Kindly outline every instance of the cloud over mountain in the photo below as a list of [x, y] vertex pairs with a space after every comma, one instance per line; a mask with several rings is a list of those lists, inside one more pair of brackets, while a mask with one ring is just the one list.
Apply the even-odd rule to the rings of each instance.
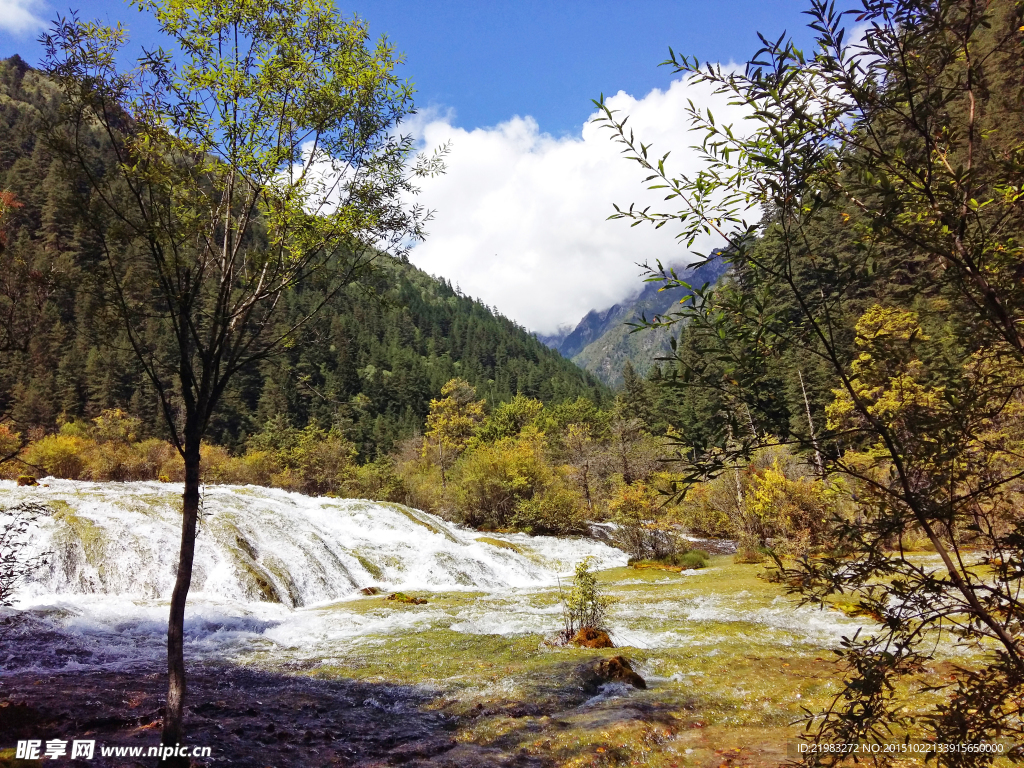
[[[452, 116], [427, 111], [413, 123], [414, 133], [429, 148], [451, 141], [447, 175], [423, 181], [420, 201], [437, 212], [427, 241], [414, 247], [410, 259], [420, 268], [446, 278], [530, 329], [544, 334], [575, 323], [590, 309], [608, 307], [641, 289], [637, 263], [658, 260], [676, 263], [689, 261], [687, 249], [675, 241], [672, 227], [629, 226], [627, 221], [607, 221], [615, 203], [659, 206], [664, 195], [644, 189], [644, 170], [620, 156], [621, 146], [612, 142], [610, 132], [590, 118], [579, 135], [558, 137], [543, 133], [533, 118], [517, 116], [496, 126], [468, 131], [453, 125]], [[655, 90], [640, 99], [620, 91], [607, 99], [609, 106], [630, 117], [629, 125], [658, 156], [672, 149], [668, 165], [674, 174], [698, 171], [700, 160], [689, 146], [700, 142], [700, 135], [688, 132], [687, 100], [713, 109], [717, 121], [740, 123], [741, 114], [707, 86], [676, 79], [667, 90]], [[710, 238], [693, 246], [707, 251], [717, 243]]]

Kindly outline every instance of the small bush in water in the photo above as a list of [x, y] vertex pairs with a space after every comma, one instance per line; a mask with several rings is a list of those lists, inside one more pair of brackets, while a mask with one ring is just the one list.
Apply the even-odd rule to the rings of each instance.
[[601, 593], [597, 583], [596, 574], [592, 569], [593, 557], [588, 557], [576, 565], [572, 588], [567, 597], [563, 597], [564, 639], [567, 642], [577, 634], [581, 629], [588, 628], [603, 630], [609, 599]]

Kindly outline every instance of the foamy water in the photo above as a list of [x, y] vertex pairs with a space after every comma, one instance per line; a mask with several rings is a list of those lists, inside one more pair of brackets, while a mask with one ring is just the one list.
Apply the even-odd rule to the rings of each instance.
[[[194, 578], [186, 615], [186, 655], [192, 661], [281, 664], [330, 662], [341, 650], [381, 644], [398, 634], [440, 629], [472, 635], [551, 635], [563, 626], [557, 585], [566, 585], [577, 562], [590, 556], [599, 570], [627, 564], [625, 553], [592, 539], [483, 534], [401, 505], [308, 497], [275, 489], [214, 485], [204, 492], [202, 529], [197, 541]], [[46, 503], [50, 511], [32, 527], [30, 553], [50, 552], [51, 563], [23, 587], [15, 608], [0, 609], [0, 621], [6, 625], [0, 651], [0, 672], [158, 667], [164, 662], [168, 604], [178, 555], [181, 485], [154, 483], [91, 483], [46, 479], [46, 487], [18, 488], [11, 482], [0, 482], [0, 505], [7, 507], [23, 499]], [[686, 584], [686, 595], [664, 600], [647, 600], [641, 581], [627, 577], [616, 586], [637, 585], [609, 613], [611, 635], [618, 645], [651, 648], [700, 646], [703, 654], [714, 653], [715, 627], [735, 623], [743, 633], [786, 645], [794, 642], [833, 646], [859, 624], [837, 613], [800, 609], [782, 598], [768, 606], [744, 595], [701, 595], [704, 571], [683, 577], [667, 576], [656, 584]], [[410, 610], [367, 604], [359, 589], [369, 586], [427, 594], [430, 603]]]
[[[454, 617], [429, 609], [372, 613], [344, 609], [344, 602], [359, 599], [361, 587], [376, 586], [385, 591], [481, 592], [503, 595], [551, 586], [570, 576], [576, 563], [590, 556], [598, 569], [625, 565], [624, 553], [592, 539], [493, 534], [485, 536], [423, 512], [394, 504], [310, 497], [279, 490], [253, 487], [207, 486], [186, 621], [186, 642], [192, 658], [230, 658], [258, 651], [293, 650], [311, 654], [340, 642], [354, 642], [429, 627], [441, 620], [459, 632], [546, 631], [551, 622], [550, 611], [535, 611], [522, 602], [523, 617], [509, 617], [516, 609], [499, 598], [489, 615]], [[181, 484], [156, 483], [95, 483], [45, 479], [40, 487], [20, 488], [10, 481], [0, 482], [0, 497], [5, 508], [21, 501], [43, 502], [49, 510], [32, 527], [27, 555], [49, 553], [50, 563], [22, 587], [15, 609], [4, 609], [2, 617], [16, 620], [0, 653], [0, 665], [8, 671], [32, 668], [107, 668], [158, 661], [164, 655], [167, 609], [178, 557]], [[32, 640], [35, 650], [30, 659], [17, 639]]]
[[[240, 602], [278, 602], [294, 608], [341, 599], [373, 584], [387, 589], [480, 590], [532, 587], [552, 584], [584, 557], [593, 557], [597, 568], [625, 564], [623, 552], [592, 540], [503, 534], [487, 537], [509, 544], [506, 548], [482, 541], [483, 534], [456, 526], [432, 515], [396, 504], [309, 497], [285, 491], [247, 486], [210, 486], [204, 491], [202, 528], [197, 542], [191, 595]], [[180, 485], [146, 482], [117, 484], [46, 480], [47, 487], [19, 488], [9, 481], [0, 483], [0, 491], [7, 505], [26, 499], [46, 503], [53, 513], [40, 519], [33, 532], [33, 550], [53, 552], [51, 566], [25, 587], [26, 599], [57, 594], [100, 594], [167, 600], [173, 587], [180, 535]]]

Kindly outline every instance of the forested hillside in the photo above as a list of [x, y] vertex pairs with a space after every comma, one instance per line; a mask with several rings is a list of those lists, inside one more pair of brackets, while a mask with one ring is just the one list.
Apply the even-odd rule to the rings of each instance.
[[[606, 388], [509, 320], [406, 263], [384, 256], [376, 273], [341, 292], [328, 309], [288, 338], [283, 352], [234, 377], [208, 437], [214, 442], [236, 448], [270, 419], [280, 415], [297, 428], [314, 421], [324, 427], [338, 426], [357, 446], [364, 460], [388, 452], [396, 440], [421, 428], [431, 400], [451, 377], [464, 377], [492, 406], [521, 393], [552, 404], [583, 395], [598, 403], [608, 399]], [[57, 91], [43, 76], [16, 57], [0, 63], [0, 188], [8, 191], [15, 203], [8, 217], [8, 244], [0, 266], [0, 341], [6, 360], [0, 375], [0, 409], [23, 435], [53, 431], [60, 423], [93, 416], [117, 407], [141, 418], [144, 431], [159, 437], [163, 432], [157, 400], [117, 319], [107, 311], [105, 261], [87, 220], [101, 215], [88, 208], [86, 187], [70, 185], [60, 163], [45, 149], [45, 125], [57, 113]], [[283, 331], [321, 297], [315, 286], [286, 295], [287, 307], [277, 321]]]

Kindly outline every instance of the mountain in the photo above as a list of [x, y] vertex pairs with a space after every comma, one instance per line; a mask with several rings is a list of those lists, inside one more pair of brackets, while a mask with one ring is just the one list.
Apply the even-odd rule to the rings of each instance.
[[[208, 433], [210, 441], [234, 448], [273, 419], [282, 419], [299, 428], [311, 422], [341, 427], [366, 459], [388, 452], [395, 442], [422, 428], [430, 402], [449, 378], [466, 378], [492, 406], [522, 393], [552, 404], [585, 396], [600, 404], [611, 396], [605, 385], [544, 345], [516, 323], [405, 262], [382, 256], [376, 273], [343, 291], [327, 308], [292, 335], [281, 353], [234, 376]], [[158, 400], [106, 296], [111, 289], [95, 227], [107, 226], [94, 212], [86, 220], [88, 185], [70, 183], [42, 140], [44, 121], [55, 118], [59, 104], [55, 86], [42, 74], [15, 57], [0, 62], [0, 187], [16, 200], [7, 218], [7, 246], [0, 256], [0, 414], [26, 437], [52, 431], [63, 423], [92, 418], [109, 409], [120, 408], [143, 420], [145, 436], [162, 436], [164, 428]], [[283, 332], [323, 299], [314, 286], [286, 293], [277, 318]], [[155, 329], [151, 338], [159, 353], [166, 343]]]
[[[688, 296], [689, 292], [682, 288], [660, 291], [661, 283], [645, 283], [642, 289], [632, 298], [603, 310], [590, 312], [572, 329], [565, 332], [537, 338], [597, 377], [608, 386], [616, 388], [622, 384], [622, 371], [627, 359], [642, 377], [655, 365], [656, 358], [670, 353], [671, 332], [667, 329], [653, 329], [634, 332], [629, 323], [637, 323], [643, 315], [650, 320], [654, 315], [666, 314]], [[726, 267], [719, 259], [693, 270], [679, 269], [681, 278], [695, 286], [717, 281], [724, 273]]]

